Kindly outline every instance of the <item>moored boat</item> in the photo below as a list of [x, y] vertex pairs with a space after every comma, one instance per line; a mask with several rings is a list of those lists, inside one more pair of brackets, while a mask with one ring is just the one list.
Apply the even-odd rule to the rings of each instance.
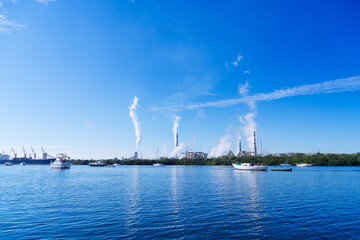
[[67, 155], [62, 153], [63, 154], [58, 154], [56, 159], [55, 161], [51, 163], [51, 168], [56, 169], [70, 169], [71, 164], [66, 161], [66, 159], [70, 159]]
[[22, 162], [18, 165], [25, 166], [26, 164], [26, 162]]
[[312, 164], [304, 163], [299, 163], [301, 164], [296, 164], [297, 167], [312, 167]]
[[291, 163], [290, 165], [288, 161], [285, 163], [279, 165], [282, 166], [291, 166]]
[[11, 162], [6, 162], [2, 165], [7, 166], [13, 166], [13, 163]]
[[292, 171], [292, 168], [271, 168], [271, 171]]
[[238, 170], [256, 171], [267, 171], [267, 166], [265, 165], [250, 163], [240, 163], [238, 164], [232, 163], [233, 167]]
[[162, 163], [153, 163], [153, 166], [158, 166], [156, 167], [160, 166], [164, 166], [164, 164]]
[[89, 166], [92, 167], [104, 167], [106, 164], [104, 162], [100, 161], [96, 161], [96, 162], [89, 163]]

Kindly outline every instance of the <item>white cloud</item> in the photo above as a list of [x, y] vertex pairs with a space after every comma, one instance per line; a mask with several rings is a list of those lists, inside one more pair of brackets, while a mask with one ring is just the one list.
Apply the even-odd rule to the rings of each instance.
[[6, 16], [1, 14], [0, 15], [0, 34], [3, 33], [10, 33], [8, 32], [19, 30], [24, 28], [25, 27], [24, 25], [16, 24], [15, 22], [8, 20]]
[[56, 0], [38, 0], [36, 1], [44, 4], [48, 4], [54, 2], [56, 2]]
[[252, 73], [248, 70], [245, 70], [244, 73], [245, 74], [249, 74]]
[[353, 77], [345, 78], [322, 82], [315, 84], [310, 84], [289, 88], [278, 90], [268, 93], [261, 93], [253, 95], [248, 96], [244, 96], [240, 98], [228, 99], [209, 102], [193, 104], [185, 106], [172, 106], [161, 108], [153, 108], [153, 110], [159, 110], [168, 109], [174, 111], [179, 111], [187, 109], [191, 110], [209, 107], [226, 107], [240, 104], [241, 103], [251, 103], [255, 104], [257, 102], [264, 101], [268, 101], [280, 99], [288, 97], [323, 94], [326, 94], [342, 92], [360, 91], [360, 76], [355, 76]]
[[239, 54], [238, 55], [234, 62], [231, 62], [231, 64], [235, 65], [233, 66], [238, 66], [239, 62], [243, 59], [243, 56]]
[[249, 90], [249, 85], [247, 80], [245, 84], [239, 84], [238, 91], [239, 94], [241, 95], [245, 95], [247, 94]]

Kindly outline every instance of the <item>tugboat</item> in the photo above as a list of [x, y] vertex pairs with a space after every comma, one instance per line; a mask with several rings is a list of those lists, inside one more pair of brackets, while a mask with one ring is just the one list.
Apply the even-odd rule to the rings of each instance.
[[70, 169], [71, 164], [66, 161], [66, 159], [70, 159], [71, 158], [66, 155], [67, 154], [61, 153], [62, 154], [58, 154], [56, 159], [55, 161], [51, 163], [51, 167], [54, 169]]
[[100, 161], [97, 161], [93, 163], [89, 163], [89, 166], [92, 167], [104, 167], [106, 164], [104, 162]]

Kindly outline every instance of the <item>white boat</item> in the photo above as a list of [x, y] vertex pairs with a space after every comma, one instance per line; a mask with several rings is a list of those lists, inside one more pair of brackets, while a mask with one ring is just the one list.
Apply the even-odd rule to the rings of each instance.
[[291, 163], [290, 165], [287, 161], [286, 163], [280, 164], [280, 166], [291, 166]]
[[235, 169], [239, 170], [256, 171], [267, 171], [267, 166], [263, 165], [259, 165], [251, 163], [242, 163], [236, 164], [234, 163], [232, 164]]
[[111, 165], [106, 165], [106, 167], [115, 167], [115, 165], [109, 164]]
[[312, 164], [302, 163], [298, 164], [295, 165], [298, 167], [312, 167]]
[[114, 166], [117, 167], [115, 166], [120, 166], [120, 164], [116, 163], [112, 165]]
[[92, 167], [104, 167], [106, 164], [104, 162], [100, 161], [97, 161], [93, 163], [89, 163], [89, 166]]
[[22, 162], [18, 165], [25, 166], [27, 164], [24, 162]]
[[55, 161], [51, 163], [51, 168], [56, 169], [70, 169], [71, 164], [66, 161], [66, 159], [71, 159], [65, 154], [58, 154], [56, 159]]
[[5, 161], [4, 166], [13, 166], [13, 163], [9, 162], [6, 162]]
[[162, 163], [153, 163], [153, 166], [158, 166], [156, 167], [160, 166], [164, 166], [164, 164]]

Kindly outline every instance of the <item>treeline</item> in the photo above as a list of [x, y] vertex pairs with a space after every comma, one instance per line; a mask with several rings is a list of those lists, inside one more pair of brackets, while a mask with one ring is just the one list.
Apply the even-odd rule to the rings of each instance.
[[[354, 154], [317, 154], [310, 156], [305, 155], [300, 153], [292, 156], [276, 156], [268, 155], [264, 156], [230, 157], [226, 157], [203, 159], [175, 159], [153, 160], [148, 160], [144, 159], [138, 160], [128, 160], [110, 159], [102, 160], [107, 164], [115, 164], [115, 163], [123, 165], [151, 165], [158, 162], [162, 163], [165, 165], [231, 165], [232, 162], [237, 163], [245, 162], [252, 163], [260, 163], [273, 166], [288, 162], [289, 164], [294, 165], [297, 163], [310, 163], [316, 166], [360, 166], [360, 153]], [[88, 165], [92, 161], [96, 160], [72, 160], [70, 161], [76, 165]]]

